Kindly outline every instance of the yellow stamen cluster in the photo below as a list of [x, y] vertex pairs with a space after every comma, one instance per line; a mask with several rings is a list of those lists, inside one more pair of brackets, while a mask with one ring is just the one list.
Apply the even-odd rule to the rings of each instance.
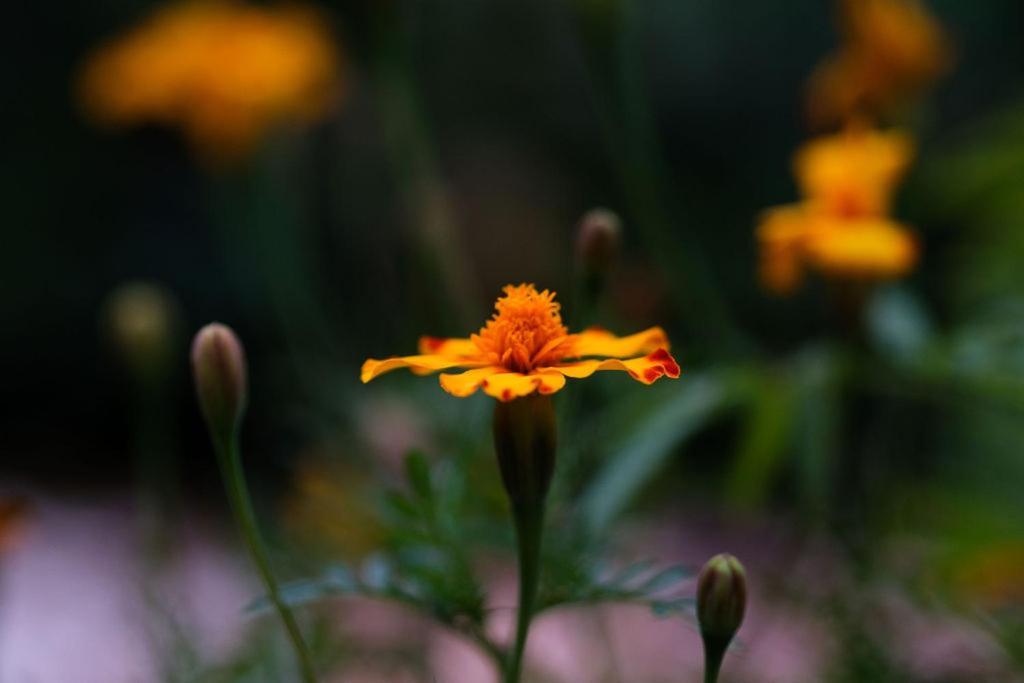
[[251, 5], [231, 0], [190, 0], [162, 8], [140, 25], [97, 49], [85, 64], [78, 86], [85, 111], [97, 122], [118, 126], [153, 123], [180, 127], [205, 159], [222, 162], [235, 160], [248, 152], [271, 127], [286, 122], [312, 120], [326, 112], [336, 95], [339, 71], [335, 49], [321, 18], [312, 11], [295, 6], [275, 7]]
[[905, 228], [888, 217], [892, 194], [909, 163], [913, 147], [908, 137], [898, 132], [878, 132], [855, 123], [840, 134], [811, 141], [796, 154], [795, 169], [803, 197], [801, 202], [768, 210], [763, 216], [757, 232], [761, 248], [761, 280], [765, 287], [780, 293], [790, 292], [798, 286], [806, 269], [813, 269], [835, 279], [866, 281], [898, 277], [909, 271], [916, 261], [917, 249], [914, 239]]
[[567, 328], [562, 322], [559, 303], [555, 301], [555, 293], [546, 289], [539, 292], [531, 284], [521, 284], [517, 286], [508, 285], [503, 288], [504, 295], [498, 299], [495, 305], [496, 312], [478, 334], [472, 336], [472, 341], [490, 364], [502, 366], [512, 371], [527, 372], [537, 366], [557, 362], [566, 356], [572, 341]]

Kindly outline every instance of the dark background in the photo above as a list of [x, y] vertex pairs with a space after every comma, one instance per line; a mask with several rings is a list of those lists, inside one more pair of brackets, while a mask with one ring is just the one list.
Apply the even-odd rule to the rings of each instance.
[[[101, 333], [97, 315], [106, 294], [129, 278], [160, 281], [179, 296], [184, 311], [176, 408], [190, 468], [205, 460], [202, 433], [187, 384], [186, 334], [212, 318], [232, 323], [247, 342], [256, 378], [250, 425], [256, 459], [271, 467], [277, 441], [303, 438], [283, 405], [326, 408], [282, 369], [289, 341], [270, 299], [289, 296], [288, 273], [299, 267], [321, 305], [316, 322], [332, 338], [328, 347], [299, 331], [302, 349], [332, 368], [329, 381], [356, 386], [356, 368], [363, 358], [409, 348], [419, 332], [460, 334], [459, 324], [437, 320], [445, 295], [415, 267], [403, 214], [396, 207], [395, 177], [384, 160], [380, 102], [388, 97], [381, 64], [397, 42], [449, 197], [459, 242], [476, 287], [468, 296], [472, 309], [484, 313], [501, 283], [525, 280], [562, 290], [570, 284], [573, 226], [584, 209], [603, 204], [621, 212], [626, 226], [624, 270], [656, 293], [667, 276], [631, 228], [632, 211], [617, 181], [613, 148], [602, 129], [600, 84], [588, 75], [582, 29], [569, 4], [540, 2], [322, 3], [336, 25], [347, 61], [346, 101], [336, 117], [289, 139], [287, 159], [271, 170], [283, 196], [266, 199], [269, 207], [293, 204], [306, 219], [292, 254], [285, 256], [260, 241], [246, 215], [232, 214], [237, 229], [227, 238], [213, 227], [223, 187], [239, 181], [204, 173], [175, 132], [151, 128], [111, 132], [86, 122], [74, 97], [74, 78], [90, 49], [147, 13], [150, 3], [17, 3], [6, 8], [2, 187], [4, 287], [0, 291], [0, 342], [5, 410], [0, 438], [5, 471], [43, 481], [109, 483], [125, 480], [131, 399], [123, 373]], [[825, 306], [814, 288], [789, 301], [767, 297], [755, 285], [753, 223], [760, 209], [794, 197], [788, 155], [808, 134], [801, 112], [802, 87], [814, 64], [837, 44], [832, 5], [825, 2], [685, 2], [664, 0], [635, 3], [641, 76], [663, 161], [673, 230], [689, 233], [731, 314], [761, 353], [784, 353], [827, 329]], [[995, 113], [1019, 100], [1024, 59], [1024, 5], [1015, 0], [930, 2], [955, 42], [956, 64], [919, 113], [920, 166]], [[955, 218], [920, 209], [929, 202], [914, 170], [908, 183], [902, 216], [919, 230], [925, 248], [922, 266], [912, 279], [940, 320], [952, 317], [950, 288], [959, 245], [976, 237]], [[638, 324], [654, 317], [668, 326], [685, 364], [700, 363], [714, 339], [699, 338], [677, 310], [656, 299], [620, 316]]]

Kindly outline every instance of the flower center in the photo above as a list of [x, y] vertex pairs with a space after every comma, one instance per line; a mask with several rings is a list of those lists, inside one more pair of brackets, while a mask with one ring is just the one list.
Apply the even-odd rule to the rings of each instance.
[[560, 304], [555, 301], [555, 293], [548, 290], [538, 292], [532, 284], [522, 284], [517, 286], [508, 285], [503, 288], [504, 295], [498, 299], [495, 305], [495, 314], [472, 340], [488, 361], [514, 372], [528, 372], [538, 366], [559, 361], [567, 355], [572, 339], [562, 321], [560, 313]]

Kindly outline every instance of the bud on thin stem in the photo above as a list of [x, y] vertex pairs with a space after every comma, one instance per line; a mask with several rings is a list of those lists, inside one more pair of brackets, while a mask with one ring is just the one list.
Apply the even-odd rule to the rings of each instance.
[[617, 214], [605, 208], [595, 208], [584, 214], [579, 223], [577, 239], [577, 254], [585, 271], [605, 273], [611, 266], [618, 251], [621, 235], [621, 220]]
[[277, 581], [270, 567], [269, 557], [257, 524], [241, 463], [238, 431], [247, 401], [247, 374], [244, 350], [236, 335], [226, 326], [216, 323], [205, 326], [196, 336], [192, 348], [193, 373], [200, 407], [208, 426], [224, 481], [230, 505], [251, 557], [263, 583], [269, 599], [276, 609], [294, 648], [304, 683], [316, 683], [316, 676], [309, 653], [292, 612], [282, 599]]
[[578, 224], [576, 239], [576, 251], [577, 267], [573, 309], [577, 317], [576, 322], [582, 326], [587, 326], [593, 323], [593, 318], [605, 288], [617, 254], [621, 237], [621, 221], [614, 212], [602, 208], [595, 208], [583, 215]]
[[180, 331], [180, 309], [175, 297], [170, 291], [156, 283], [138, 281], [126, 283], [118, 287], [107, 297], [101, 318], [104, 336], [108, 338], [126, 369], [130, 371], [133, 379], [149, 393], [165, 388], [167, 378], [176, 354]]
[[745, 609], [747, 592], [745, 570], [736, 558], [727, 554], [719, 554], [709, 560], [698, 577], [697, 600], [697, 611], [705, 652], [705, 683], [715, 683], [727, 648], [742, 623]]
[[504, 674], [504, 683], [518, 683], [539, 581], [542, 530], [545, 502], [554, 469], [556, 446], [556, 426], [554, 409], [550, 397], [534, 394], [507, 402], [498, 402], [495, 409], [493, 427], [495, 446], [502, 478], [511, 506], [517, 539], [519, 567], [519, 604], [515, 640]]
[[199, 404], [213, 439], [225, 444], [236, 433], [247, 404], [247, 370], [244, 350], [238, 338], [230, 328], [219, 323], [212, 323], [201, 329], [193, 341], [191, 356], [194, 377]]

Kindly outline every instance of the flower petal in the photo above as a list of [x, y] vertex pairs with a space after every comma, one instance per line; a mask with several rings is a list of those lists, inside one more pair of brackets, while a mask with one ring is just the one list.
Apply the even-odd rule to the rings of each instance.
[[428, 336], [423, 336], [419, 339], [418, 350], [421, 354], [466, 357], [476, 356], [480, 354], [479, 350], [470, 338], [443, 338]]
[[472, 394], [492, 375], [506, 371], [499, 366], [488, 366], [479, 368], [471, 369], [459, 374], [452, 374], [446, 373], [439, 376], [440, 385], [447, 392], [457, 397], [466, 397]]
[[572, 357], [599, 356], [618, 358], [626, 358], [643, 353], [649, 353], [659, 349], [669, 349], [669, 342], [667, 336], [661, 327], [652, 327], [639, 333], [624, 337], [618, 337], [607, 331], [599, 328], [591, 328], [575, 335], [575, 342], [572, 348]]
[[361, 372], [361, 382], [366, 383], [380, 375], [401, 368], [408, 368], [417, 374], [429, 374], [436, 371], [456, 367], [479, 367], [485, 363], [463, 358], [433, 354], [426, 354], [403, 357], [395, 357], [382, 360], [369, 359], [364, 362]]
[[551, 394], [561, 389], [565, 384], [565, 377], [558, 372], [548, 370], [534, 371], [529, 374], [502, 372], [487, 377], [481, 384], [485, 393], [502, 401], [509, 401], [537, 391], [542, 394]]
[[814, 267], [833, 277], [856, 279], [886, 279], [900, 277], [912, 269], [917, 259], [918, 251], [916, 240], [908, 230], [899, 224], [884, 218], [870, 218], [858, 220], [837, 221], [826, 229], [820, 230], [807, 241], [806, 250], [808, 259]]
[[577, 378], [587, 378], [595, 372], [603, 370], [615, 370], [626, 371], [636, 380], [645, 384], [651, 384], [662, 376], [676, 378], [680, 377], [680, 369], [674, 358], [664, 349], [659, 349], [648, 355], [627, 360], [612, 359], [598, 360], [584, 360], [562, 364], [542, 369], [556, 371], [568, 377]]

